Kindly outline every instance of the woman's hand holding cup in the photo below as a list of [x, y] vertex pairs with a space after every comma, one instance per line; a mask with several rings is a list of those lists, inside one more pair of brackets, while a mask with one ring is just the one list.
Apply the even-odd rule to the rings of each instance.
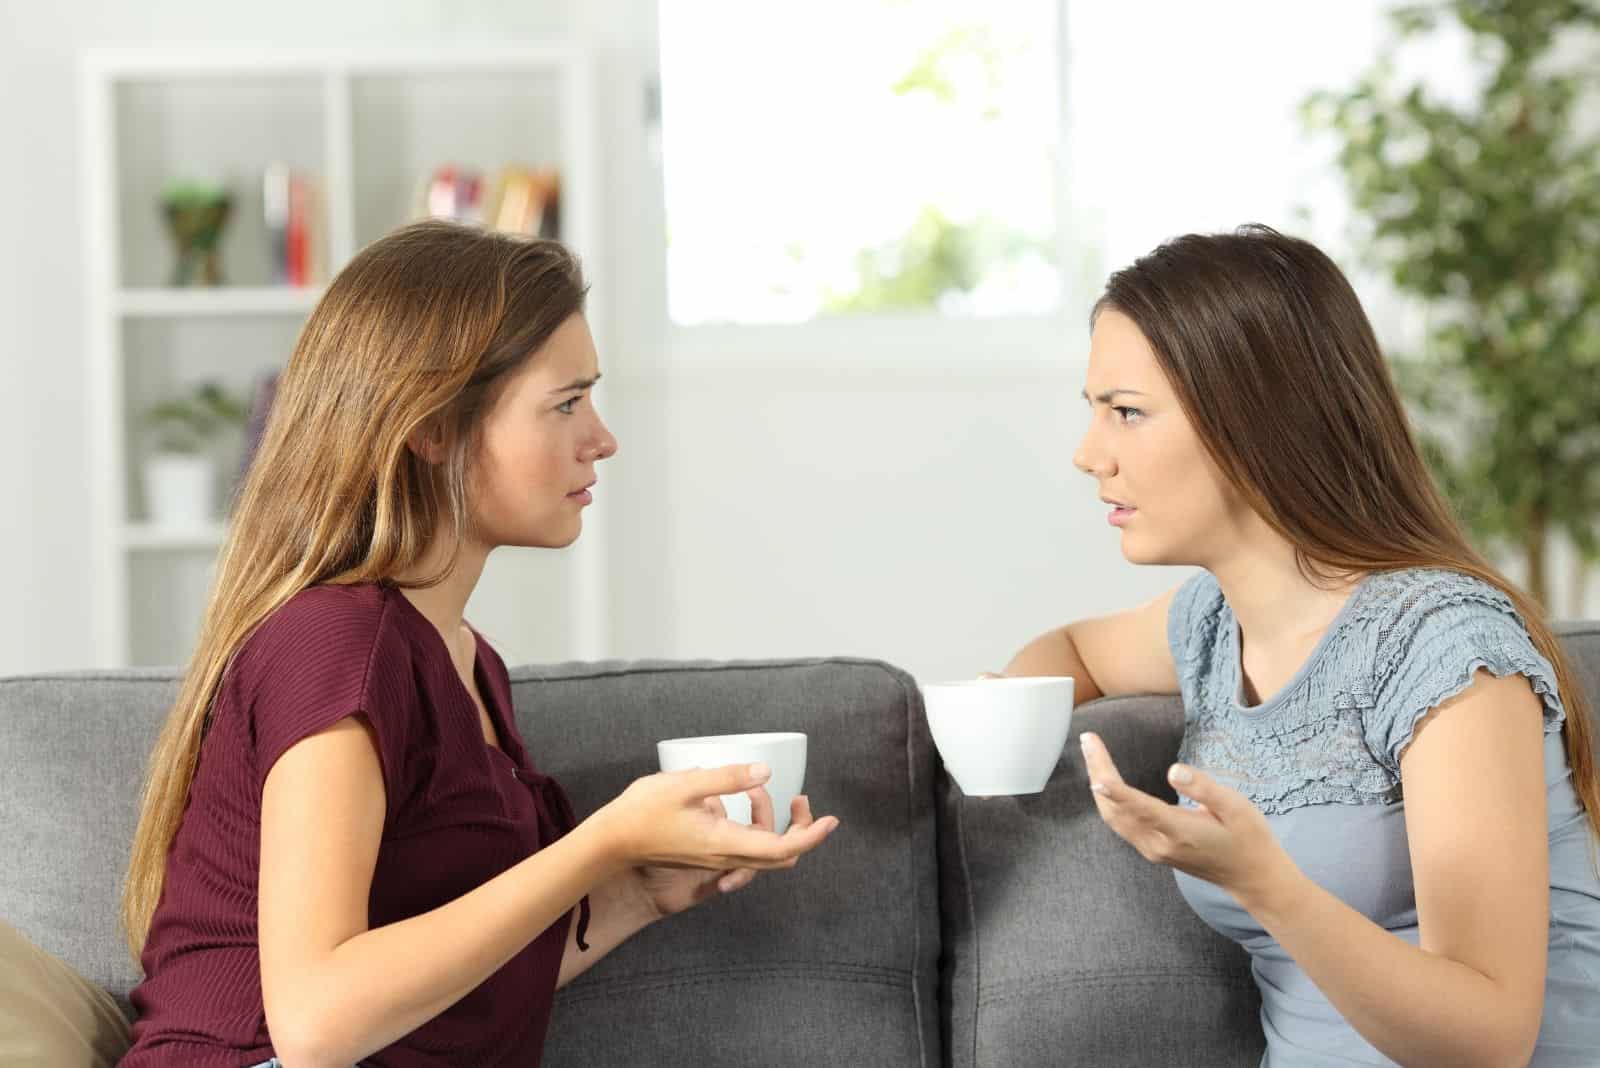
[[[802, 794], [791, 801], [789, 827], [782, 836], [773, 832], [773, 804], [764, 786], [772, 773], [764, 763], [658, 773], [640, 778], [596, 814], [606, 829], [618, 860], [627, 867], [651, 866], [722, 871], [718, 888], [735, 889], [748, 883], [756, 871], [792, 868], [800, 856], [816, 848], [839, 824], [837, 817], [813, 818], [807, 799]], [[721, 795], [748, 794], [752, 809], [752, 825], [746, 826], [728, 819], [720, 799]]]

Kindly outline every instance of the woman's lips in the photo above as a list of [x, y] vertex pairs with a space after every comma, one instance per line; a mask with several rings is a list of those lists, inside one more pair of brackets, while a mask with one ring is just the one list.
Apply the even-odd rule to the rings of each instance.
[[1111, 525], [1120, 527], [1127, 523], [1136, 510], [1132, 507], [1119, 505], [1113, 508], [1109, 515], [1108, 520]]

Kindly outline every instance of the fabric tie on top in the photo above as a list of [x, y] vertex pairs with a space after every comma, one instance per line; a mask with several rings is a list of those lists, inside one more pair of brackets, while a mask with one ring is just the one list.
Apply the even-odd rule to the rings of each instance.
[[[540, 825], [540, 840], [547, 845], [563, 837], [577, 826], [576, 814], [565, 791], [555, 779], [537, 772], [526, 772], [544, 802], [536, 806]], [[580, 900], [575, 942], [580, 950], [588, 952], [587, 934], [591, 918], [590, 896], [586, 893]], [[557, 818], [552, 819], [549, 810], [553, 806]]]

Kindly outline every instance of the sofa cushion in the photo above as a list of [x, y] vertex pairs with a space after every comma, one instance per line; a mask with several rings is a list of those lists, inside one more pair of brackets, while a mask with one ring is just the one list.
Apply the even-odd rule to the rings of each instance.
[[119, 929], [120, 895], [137, 818], [138, 798], [150, 749], [177, 693], [176, 671], [165, 669], [79, 673], [0, 679], [0, 768], [5, 769], [0, 794], [0, 820], [8, 862], [0, 866], [0, 915], [43, 949], [59, 956], [78, 973], [113, 994], [126, 1013], [126, 995], [142, 976]]
[[1180, 898], [1170, 871], [1147, 862], [1105, 827], [1092, 801], [1075, 738], [1085, 729], [1102, 735], [1126, 782], [1171, 802], [1176, 799], [1164, 779], [1182, 735], [1182, 707], [1175, 698], [1118, 698], [1092, 702], [1076, 709], [1066, 751], [1042, 794], [969, 799], [944, 775], [940, 775], [946, 1041], [953, 1068], [1074, 1064], [1202, 1064], [1218, 1068], [1256, 1066], [1265, 1046], [1258, 1020], [1259, 1000], [1244, 951], [1204, 925]]
[[750, 887], [657, 924], [601, 961], [558, 995], [544, 1061], [548, 1066], [608, 1064], [858, 1064], [938, 1066], [941, 1062], [936, 992], [939, 943], [932, 750], [913, 680], [890, 666], [852, 659], [774, 663], [582, 665], [512, 672], [518, 723], [533, 761], [565, 785], [581, 818], [614, 797], [636, 777], [656, 771], [654, 743], [661, 738], [768, 730], [801, 730], [809, 735], [805, 788], [818, 814], [837, 814], [842, 825], [826, 843], [792, 870], [761, 874]]
[[1591, 715], [1591, 725], [1596, 755], [1600, 758], [1600, 621], [1563, 622], [1555, 628], [1588, 696]]
[[129, 1023], [109, 994], [79, 975], [61, 959], [32, 944], [12, 926], [0, 920], [0, 1063], [11, 1068], [111, 1068], [129, 1047]]

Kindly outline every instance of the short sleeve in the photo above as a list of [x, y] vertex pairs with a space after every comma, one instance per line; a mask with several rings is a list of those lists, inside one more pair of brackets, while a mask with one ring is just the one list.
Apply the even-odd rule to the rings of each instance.
[[1377, 646], [1374, 683], [1374, 703], [1363, 729], [1370, 751], [1393, 773], [1398, 775], [1400, 756], [1412, 740], [1417, 723], [1429, 712], [1466, 689], [1480, 667], [1501, 678], [1516, 674], [1526, 677], [1541, 702], [1545, 733], [1557, 731], [1565, 719], [1554, 667], [1535, 647], [1510, 599], [1497, 589], [1470, 577], [1453, 574], [1404, 595]]
[[1214, 643], [1216, 626], [1223, 598], [1219, 584], [1209, 572], [1201, 571], [1179, 586], [1169, 606], [1167, 618], [1167, 639], [1185, 701], [1189, 700], [1192, 683], [1204, 661], [1205, 653]]
[[408, 649], [397, 637], [386, 600], [378, 587], [318, 587], [300, 593], [259, 627], [235, 666], [243, 675], [235, 681], [247, 708], [254, 745], [256, 785], [260, 790], [276, 761], [294, 745], [352, 715], [364, 715], [375, 737], [387, 795], [386, 808], [391, 814], [407, 792], [402, 780], [412, 700], [403, 689], [386, 684], [398, 676], [409, 676]]

